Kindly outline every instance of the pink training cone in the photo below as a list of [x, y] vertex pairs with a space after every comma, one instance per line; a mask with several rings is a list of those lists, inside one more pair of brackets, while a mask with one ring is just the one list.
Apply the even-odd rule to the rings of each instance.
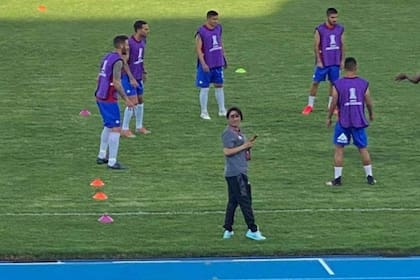
[[84, 116], [90, 116], [91, 114], [88, 110], [84, 109], [80, 111], [79, 115]]
[[106, 224], [111, 223], [114, 221], [112, 217], [106, 214], [102, 215], [98, 220], [98, 222]]

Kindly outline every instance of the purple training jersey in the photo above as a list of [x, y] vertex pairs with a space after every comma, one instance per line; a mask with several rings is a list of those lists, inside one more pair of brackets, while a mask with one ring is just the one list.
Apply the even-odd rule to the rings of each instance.
[[202, 51], [204, 55], [204, 59], [209, 68], [224, 67], [226, 63], [224, 55], [224, 52], [222, 44], [222, 29], [221, 25], [217, 25], [214, 29], [209, 29], [205, 24], [198, 29], [196, 34], [199, 35], [202, 41]]
[[128, 63], [130, 70], [132, 74], [136, 80], [141, 80], [143, 79], [144, 67], [144, 59], [145, 47], [146, 43], [145, 39], [138, 41], [133, 37], [135, 36], [131, 36], [129, 39], [129, 58]]
[[326, 24], [324, 23], [316, 27], [316, 29], [319, 33], [320, 39], [320, 44], [319, 48], [321, 57], [324, 67], [336, 65], [339, 66], [341, 62], [342, 56], [342, 35], [344, 31], [344, 27], [338, 24], [334, 25], [332, 28], [328, 28]]
[[107, 101], [116, 102], [118, 98], [117, 92], [114, 87], [112, 83], [113, 79], [113, 69], [114, 65], [117, 61], [122, 60], [121, 56], [116, 52], [111, 52], [104, 56], [100, 68], [100, 72], [98, 76], [97, 83], [97, 88], [95, 94], [96, 98], [100, 100]]
[[368, 81], [358, 77], [345, 77], [336, 81], [334, 84], [338, 94], [338, 99], [339, 119], [340, 125], [344, 128], [362, 128], [368, 126], [368, 122], [365, 116], [365, 95], [369, 85]]

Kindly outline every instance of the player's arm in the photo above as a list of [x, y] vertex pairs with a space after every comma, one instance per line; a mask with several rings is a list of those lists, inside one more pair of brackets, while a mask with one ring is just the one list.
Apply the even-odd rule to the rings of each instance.
[[196, 51], [198, 59], [204, 71], [207, 72], [209, 71], [209, 67], [208, 67], [204, 58], [204, 54], [202, 51], [203, 43], [200, 35], [197, 32], [195, 39]]
[[143, 71], [142, 80], [144, 83], [147, 79], [147, 75], [149, 73], [145, 70], [144, 65], [143, 63]]
[[314, 52], [316, 59], [316, 63], [318, 67], [323, 67], [323, 66], [320, 49], [320, 35], [318, 30], [315, 30], [314, 35]]
[[344, 30], [341, 36], [341, 59], [340, 68], [342, 69], [344, 68], [345, 56], [345, 52], [346, 48], [345, 43], [345, 39]]
[[128, 75], [130, 82], [131, 85], [136, 88], [138, 85], [137, 81], [132, 74], [128, 64], [129, 57], [129, 53], [126, 53], [128, 54], [122, 55], [123, 59], [123, 68], [127, 75]]
[[253, 138], [246, 141], [242, 145], [235, 147], [232, 148], [224, 147], [223, 152], [225, 156], [230, 156], [238, 153], [244, 150], [248, 150], [248, 149], [252, 148], [253, 145], [255, 141], [255, 138]]
[[327, 127], [330, 127], [332, 122], [332, 117], [337, 106], [338, 98], [338, 94], [336, 89], [335, 86], [332, 86], [332, 99], [327, 116], [327, 122], [326, 120]]
[[370, 121], [373, 121], [374, 117], [373, 116], [373, 104], [372, 99], [370, 95], [370, 91], [368, 87], [365, 94], [365, 102], [368, 112]]
[[416, 84], [420, 82], [420, 74], [410, 76], [404, 73], [399, 73], [395, 78], [396, 81], [401, 81], [406, 79], [410, 81], [411, 82]]
[[228, 64], [227, 63], [226, 54], [222, 38], [222, 28], [220, 32], [220, 37], [221, 39], [220, 44], [222, 48], [224, 55], [223, 57], [224, 61], [224, 68], [227, 68]]
[[113, 82], [112, 80], [115, 89], [116, 89], [121, 98], [124, 99], [127, 105], [127, 107], [132, 107], [133, 105], [126, 95], [122, 86], [121, 79], [121, 72], [123, 68], [124, 62], [123, 60], [118, 60], [120, 61], [115, 62], [113, 68]]
[[129, 77], [131, 79], [133, 76], [130, 70], [128, 63], [129, 58], [129, 54], [127, 53], [128, 54], [123, 54], [121, 55], [123, 60], [123, 68]]
[[228, 64], [227, 63], [226, 54], [223, 42], [222, 40], [220, 44], [221, 46], [224, 54], [223, 58], [224, 60], [224, 68], [227, 68]]

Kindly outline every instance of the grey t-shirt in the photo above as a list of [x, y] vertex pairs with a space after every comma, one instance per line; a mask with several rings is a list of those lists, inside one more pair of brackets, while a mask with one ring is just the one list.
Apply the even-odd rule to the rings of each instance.
[[[243, 150], [238, 153], [229, 156], [225, 156], [225, 177], [231, 177], [236, 176], [240, 174], [247, 174], [248, 165], [246, 157], [246, 152], [247, 151]], [[227, 126], [222, 134], [222, 140], [224, 148], [232, 148], [237, 147], [241, 145], [246, 141], [246, 137], [240, 132], [235, 131], [232, 127]]]

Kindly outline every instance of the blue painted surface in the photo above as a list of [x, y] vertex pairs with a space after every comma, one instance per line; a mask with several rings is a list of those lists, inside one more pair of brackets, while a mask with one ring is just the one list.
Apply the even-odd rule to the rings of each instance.
[[31, 279], [54, 280], [58, 279], [63, 280], [71, 279], [82, 280], [86, 279], [93, 280], [97, 279], [106, 280], [209, 280], [316, 280], [326, 279], [343, 280], [420, 280], [420, 257], [400, 258], [379, 258], [327, 257], [322, 259], [324, 264], [317, 258], [251, 259], [195, 259], [132, 261], [71, 261], [52, 263], [0, 263], [0, 279], [10, 280]]

